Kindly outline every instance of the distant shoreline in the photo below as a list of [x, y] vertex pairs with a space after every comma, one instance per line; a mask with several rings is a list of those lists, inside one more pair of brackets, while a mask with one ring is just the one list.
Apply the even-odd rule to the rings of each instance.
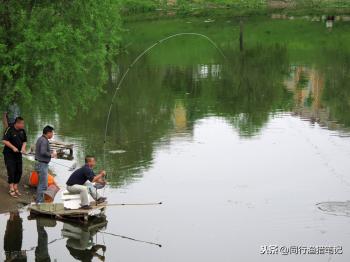
[[208, 6], [204, 7], [197, 7], [188, 9], [184, 9], [173, 7], [163, 9], [161, 8], [154, 10], [142, 12], [137, 12], [133, 13], [128, 10], [122, 11], [122, 19], [126, 22], [165, 19], [179, 18], [202, 17], [214, 17], [227, 18], [257, 16], [271, 16], [275, 14], [289, 16], [308, 16], [337, 15], [350, 15], [350, 8], [312, 8], [314, 9], [306, 8], [291, 7], [281, 8], [271, 8], [267, 7], [261, 8], [236, 8], [220, 6]]

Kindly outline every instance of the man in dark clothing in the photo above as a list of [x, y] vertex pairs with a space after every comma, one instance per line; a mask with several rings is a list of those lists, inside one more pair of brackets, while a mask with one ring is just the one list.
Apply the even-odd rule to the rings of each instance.
[[18, 189], [18, 184], [20, 181], [22, 174], [22, 154], [26, 153], [26, 146], [27, 138], [26, 133], [24, 129], [24, 121], [22, 117], [17, 117], [13, 125], [7, 127], [4, 133], [3, 138], [4, 149], [3, 151], [5, 164], [7, 169], [8, 177], [9, 189], [9, 193], [11, 196], [16, 198], [21, 195]]
[[96, 176], [93, 170], [96, 164], [96, 159], [92, 156], [87, 156], [85, 159], [85, 165], [73, 172], [69, 178], [66, 183], [67, 185], [67, 189], [70, 193], [75, 194], [80, 194], [81, 202], [81, 209], [91, 209], [88, 197], [89, 192], [95, 200], [99, 203], [105, 202], [106, 198], [100, 196], [96, 191], [97, 190], [92, 190], [92, 183], [96, 182], [101, 184], [105, 184], [104, 177], [106, 176], [106, 172], [103, 170]]
[[56, 152], [51, 152], [50, 148], [49, 139], [53, 138], [53, 133], [54, 129], [50, 126], [46, 126], [43, 130], [43, 136], [39, 137], [36, 143], [35, 154], [36, 165], [36, 169], [39, 174], [39, 180], [38, 184], [37, 189], [36, 203], [44, 203], [44, 193], [47, 189], [48, 183], [48, 166], [50, 161], [52, 157], [56, 157], [57, 156]]

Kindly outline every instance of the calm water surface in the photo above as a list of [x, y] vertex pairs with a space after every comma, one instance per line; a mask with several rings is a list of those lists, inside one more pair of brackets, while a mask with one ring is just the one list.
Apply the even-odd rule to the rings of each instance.
[[[127, 30], [124, 42], [127, 51], [118, 57], [118, 67], [110, 68], [106, 92], [87, 106], [87, 110], [44, 112], [34, 108], [22, 109], [26, 118], [30, 142], [34, 142], [44, 124], [53, 124], [57, 132], [56, 139], [76, 144], [74, 161], [54, 160], [58, 163], [69, 166], [76, 162], [81, 165], [85, 154], [96, 154], [100, 167], [107, 170], [111, 185], [103, 193], [111, 203], [126, 203], [163, 202], [162, 206], [108, 207], [107, 212], [108, 225], [90, 230], [58, 222], [27, 219], [28, 214], [24, 209], [18, 214], [5, 214], [0, 216], [0, 241], [5, 250], [26, 250], [27, 260], [58, 261], [99, 261], [104, 255], [106, 261], [280, 261], [282, 255], [260, 255], [262, 245], [295, 246], [342, 246], [343, 255], [296, 255], [282, 256], [285, 261], [348, 261], [350, 249], [350, 206], [348, 202], [350, 191], [350, 118], [348, 113], [350, 108], [350, 49], [344, 43], [349, 40], [349, 23], [338, 22], [330, 32], [323, 23], [297, 19], [292, 21], [251, 18], [245, 23], [245, 51], [241, 55], [237, 48], [237, 24], [235, 20], [203, 21], [206, 19], [139, 22], [124, 25]], [[177, 32], [199, 32], [211, 37], [225, 53], [227, 60], [207, 41], [194, 37], [184, 37], [170, 40], [156, 48], [142, 59], [130, 72], [114, 104], [104, 146], [104, 129], [109, 105], [117, 82], [135, 57], [156, 40]], [[59, 184], [64, 185], [69, 173], [65, 167], [52, 163]], [[111, 234], [159, 244], [163, 247], [116, 236]]]

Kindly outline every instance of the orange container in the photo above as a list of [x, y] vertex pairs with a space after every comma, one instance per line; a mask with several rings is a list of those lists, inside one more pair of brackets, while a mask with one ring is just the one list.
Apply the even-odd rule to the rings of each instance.
[[[32, 171], [29, 178], [29, 185], [33, 187], [36, 187], [38, 184], [39, 180], [39, 176], [37, 171]], [[54, 177], [53, 176], [49, 174], [48, 177], [48, 186], [55, 184], [54, 179]]]
[[29, 178], [29, 185], [33, 187], [37, 186], [38, 184], [38, 173], [36, 171], [32, 171]]

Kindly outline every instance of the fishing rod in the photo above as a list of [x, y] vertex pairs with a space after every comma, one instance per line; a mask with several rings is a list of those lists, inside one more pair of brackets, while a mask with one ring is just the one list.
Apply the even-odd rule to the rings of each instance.
[[158, 45], [168, 40], [176, 37], [189, 35], [202, 37], [203, 38], [209, 41], [219, 52], [224, 59], [227, 60], [227, 58], [223, 52], [213, 40], [207, 36], [203, 34], [197, 33], [188, 32], [186, 33], [179, 33], [172, 35], [171, 35], [160, 40], [159, 40], [147, 48], [140, 54], [136, 58], [129, 66], [122, 76], [114, 92], [109, 109], [106, 121], [104, 139], [104, 146], [105, 146], [109, 121], [114, 101], [115, 98], [125, 78], [128, 74], [132, 67], [145, 55], [151, 50]]
[[50, 162], [57, 165], [61, 165], [60, 166], [68, 168], [71, 172], [72, 171], [76, 169], [76, 163], [74, 163], [70, 166], [65, 165], [52, 160]]
[[160, 202], [156, 202], [158, 203], [124, 203], [108, 204], [101, 204], [98, 206], [107, 206], [105, 207], [110, 206], [148, 206], [161, 205], [164, 203]]
[[[64, 239], [64, 237], [60, 237], [62, 238], [58, 238], [51, 240], [53, 241], [48, 242], [47, 245], [48, 245], [52, 244], [56, 242]], [[30, 248], [25, 250], [24, 251], [28, 252], [33, 251], [38, 247], [36, 246], [34, 246]]]
[[[51, 159], [50, 162], [54, 164], [62, 166], [67, 168], [71, 171], [73, 171], [76, 167], [77, 163], [76, 165], [76, 162], [75, 162], [70, 166], [59, 163]], [[34, 154], [32, 153], [25, 153], [22, 155], [29, 156], [34, 156]]]
[[162, 246], [162, 245], [157, 243], [146, 241], [141, 240], [125, 236], [121, 235], [108, 232], [102, 231], [97, 231], [103, 234], [111, 235], [114, 236], [119, 237], [125, 239], [131, 240], [137, 242], [144, 243], [157, 246], [161, 248]]

